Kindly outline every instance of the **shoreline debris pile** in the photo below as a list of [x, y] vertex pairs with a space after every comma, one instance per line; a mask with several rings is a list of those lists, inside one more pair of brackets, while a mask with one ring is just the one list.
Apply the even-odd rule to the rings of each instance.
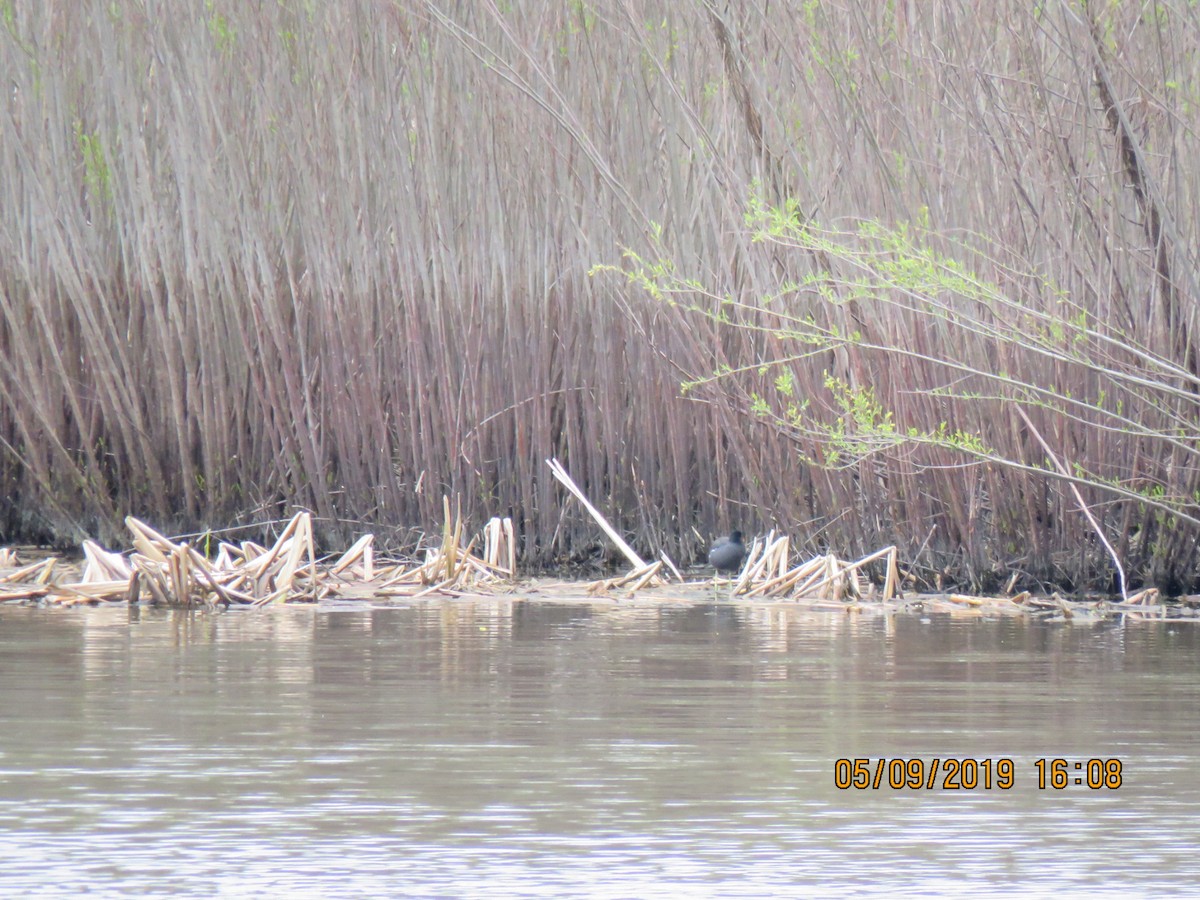
[[252, 541], [220, 542], [216, 555], [210, 560], [187, 543], [173, 541], [132, 516], [125, 520], [133, 541], [129, 553], [112, 552], [89, 540], [82, 542], [83, 567], [65, 565], [55, 556], [22, 567], [13, 549], [0, 550], [0, 603], [16, 602], [79, 605], [148, 603], [178, 608], [255, 607], [288, 602], [316, 602], [332, 596], [372, 597], [421, 596], [437, 592], [449, 594], [511, 582], [515, 576], [515, 542], [511, 519], [493, 518], [483, 530], [483, 557], [474, 555], [477, 537], [464, 546], [461, 514], [451, 521], [449, 499], [444, 502], [446, 517], [440, 548], [428, 548], [424, 562], [413, 566], [374, 557], [372, 534], [364, 535], [331, 564], [317, 560], [310, 512], [295, 514], [270, 549]]
[[[310, 512], [295, 514], [269, 549], [252, 541], [220, 542], [211, 559], [186, 542], [172, 540], [136, 518], [126, 518], [133, 549], [119, 554], [88, 540], [82, 543], [82, 566], [51, 557], [24, 565], [13, 548], [0, 548], [0, 604], [107, 605], [145, 603], [176, 608], [251, 608], [290, 602], [315, 603], [332, 597], [367, 601], [512, 592], [517, 575], [515, 534], [511, 518], [491, 518], [480, 534], [465, 542], [461, 508], [444, 496], [441, 546], [428, 548], [420, 564], [376, 558], [373, 534], [365, 534], [333, 562], [317, 559]], [[740, 572], [732, 578], [716, 577], [688, 581], [665, 553], [650, 562], [641, 559], [577, 487], [558, 460], [546, 460], [553, 474], [583, 505], [632, 566], [621, 576], [567, 586], [571, 595], [677, 601], [689, 592], [697, 602], [714, 602], [714, 588], [728, 599], [801, 604], [810, 609], [850, 612], [865, 610], [989, 614], [1022, 614], [1054, 621], [1089, 622], [1119, 614], [1151, 619], [1200, 614], [1191, 605], [1165, 606], [1155, 589], [1144, 590], [1121, 603], [1102, 598], [1069, 600], [1056, 593], [1040, 598], [1026, 592], [1004, 597], [903, 593], [896, 546], [886, 547], [850, 563], [829, 553], [792, 566], [790, 537], [772, 532], [753, 541]], [[883, 566], [881, 584], [867, 575], [868, 566]], [[533, 586], [529, 593], [547, 595], [545, 588]]]

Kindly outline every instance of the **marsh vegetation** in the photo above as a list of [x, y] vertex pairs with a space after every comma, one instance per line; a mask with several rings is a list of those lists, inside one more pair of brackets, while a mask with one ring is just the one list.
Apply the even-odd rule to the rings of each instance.
[[400, 545], [441, 527], [444, 495], [458, 496], [468, 521], [511, 515], [526, 564], [582, 557], [599, 541], [591, 518], [564, 514], [563, 492], [544, 464], [555, 457], [634, 546], [697, 559], [716, 533], [779, 531], [851, 558], [891, 544], [926, 585], [1114, 587], [1196, 588], [1200, 510], [1197, 258], [1200, 193], [1200, 22], [1189, 4], [1045, 3], [671, 3], [664, 0], [492, 3], [405, 0], [22, 3], [0, 3], [0, 540], [117, 541], [130, 514], [170, 534], [288, 518], [311, 509], [316, 540], [346, 548], [365, 530]]

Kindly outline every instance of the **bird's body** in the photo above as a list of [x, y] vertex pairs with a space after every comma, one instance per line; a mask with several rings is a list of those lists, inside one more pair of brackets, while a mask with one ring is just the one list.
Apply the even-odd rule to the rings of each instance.
[[742, 541], [742, 533], [734, 530], [728, 537], [722, 538], [715, 542], [710, 549], [707, 562], [719, 572], [736, 572], [740, 567], [745, 555], [746, 549]]

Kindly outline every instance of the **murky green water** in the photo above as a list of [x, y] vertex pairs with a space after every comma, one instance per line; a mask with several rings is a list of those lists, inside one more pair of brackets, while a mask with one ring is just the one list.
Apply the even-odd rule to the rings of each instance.
[[[0, 896], [171, 895], [206, 897], [717, 896], [1103, 894], [1193, 892], [1200, 879], [1195, 820], [1200, 808], [1200, 628], [1187, 622], [1053, 626], [1016, 620], [841, 616], [738, 606], [623, 607], [501, 601], [378, 610], [297, 608], [214, 614], [149, 611], [0, 608]], [[1013, 789], [840, 790], [833, 785], [837, 758], [1013, 760]], [[1036, 759], [1120, 759], [1121, 788], [1039, 790]]]

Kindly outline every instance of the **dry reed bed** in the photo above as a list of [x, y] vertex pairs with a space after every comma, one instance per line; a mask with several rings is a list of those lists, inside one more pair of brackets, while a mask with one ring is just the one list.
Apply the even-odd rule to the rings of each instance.
[[[296, 514], [270, 549], [250, 541], [220, 544], [215, 558], [208, 560], [186, 543], [174, 542], [133, 517], [126, 518], [134, 550], [120, 555], [85, 540], [82, 574], [53, 556], [24, 566], [12, 548], [0, 548], [0, 604], [45, 604], [61, 606], [145, 603], [182, 608], [251, 607], [339, 598], [377, 602], [395, 598], [485, 596], [498, 590], [512, 598], [516, 562], [511, 520], [492, 518], [483, 531], [483, 556], [472, 554], [477, 538], [464, 546], [462, 516], [451, 519], [448, 500], [441, 547], [428, 550], [424, 563], [413, 565], [375, 558], [372, 535], [364, 535], [335, 561], [318, 561], [314, 552], [310, 513]], [[529, 594], [543, 601], [579, 601], [580, 595], [641, 603], [713, 602], [715, 594], [732, 601], [797, 605], [810, 610], [848, 614], [887, 613], [950, 613], [956, 615], [1028, 615], [1052, 621], [1091, 622], [1120, 615], [1135, 619], [1196, 618], [1200, 613], [1195, 607], [1161, 605], [1157, 590], [1145, 590], [1121, 604], [1102, 600], [1071, 601], [1058, 594], [1037, 598], [1025, 592], [1010, 597], [902, 594], [894, 547], [849, 563], [830, 554], [790, 568], [787, 563], [788, 538], [771, 535], [753, 542], [742, 572], [734, 579], [687, 580], [667, 558], [636, 566], [626, 575], [584, 584], [529, 584]], [[882, 587], [878, 588], [864, 575], [866, 565], [882, 561], [886, 568]]]
[[[1026, 591], [1005, 598], [958, 594], [912, 598], [903, 596], [895, 546], [883, 548], [850, 563], [830, 553], [792, 566], [789, 537], [771, 532], [762, 538], [754, 538], [740, 573], [733, 579], [714, 578], [713, 584], [727, 590], [731, 599], [790, 601], [826, 611], [907, 610], [994, 613], [1028, 613], [1053, 619], [1090, 621], [1120, 612], [1136, 618], [1166, 618], [1168, 608], [1158, 603], [1160, 592], [1148, 588], [1117, 603], [1101, 600], [1070, 600], [1057, 593], [1041, 599]], [[546, 460], [555, 478], [575, 497], [631, 564], [630, 571], [615, 577], [597, 580], [582, 586], [588, 596], [612, 596], [615, 591], [625, 598], [647, 593], [669, 599], [677, 597], [677, 587], [687, 582], [665, 551], [657, 561], [645, 562], [623, 539], [581, 490], [558, 459]], [[866, 568], [875, 562], [884, 565], [882, 584], [878, 586], [866, 576]], [[1191, 607], [1174, 607], [1175, 613], [1190, 611]]]
[[147, 602], [172, 607], [262, 606], [288, 602], [314, 602], [336, 596], [419, 597], [435, 593], [445, 595], [511, 581], [515, 570], [515, 550], [511, 519], [493, 518], [484, 529], [482, 555], [474, 554], [478, 538], [464, 544], [461, 513], [451, 520], [448, 500], [441, 546], [427, 550], [425, 561], [414, 566], [374, 557], [374, 535], [364, 535], [333, 562], [317, 562], [310, 512], [294, 515], [270, 549], [252, 541], [222, 542], [211, 561], [186, 543], [172, 541], [133, 516], [125, 519], [134, 547], [127, 555], [109, 551], [90, 540], [83, 542], [83, 573], [67, 572], [62, 579], [54, 577], [61, 564], [56, 557], [19, 567], [11, 550], [0, 551], [0, 576], [0, 602], [41, 602], [59, 605]]
[[[536, 470], [557, 453], [638, 546], [664, 546], [681, 559], [699, 548], [681, 521], [713, 534], [754, 508], [776, 514], [754, 527], [812, 534], [854, 556], [895, 543], [931, 587], [942, 572], [965, 583], [1108, 582], [1111, 563], [1012, 403], [1021, 402], [1068, 470], [1089, 476], [1085, 497], [1133, 577], [1195, 580], [1197, 530], [1137, 496], [1192, 499], [1196, 490], [1196, 247], [1200, 247], [1200, 168], [1177, 162], [1200, 156], [1194, 86], [1200, 82], [1200, 22], [1185, 0], [1140, 4], [919, 3], [683, 4], [660, 0], [503, 4], [440, 0], [190, 4], [165, 17], [136, 2], [7, 3], [0, 41], [0, 477], [0, 527], [8, 537], [122, 540], [126, 512], [177, 531], [273, 518], [296, 502], [341, 546], [340, 520], [438, 527], [442, 484], [478, 522], [493, 508], [517, 510], [523, 558], [542, 563], [587, 544], [592, 533], [560, 522], [554, 482]], [[850, 293], [858, 274], [848, 259], [755, 241], [742, 216], [756, 178], [770, 203], [797, 202], [799, 219], [836, 227], [850, 217], [923, 228], [945, 253], [960, 253], [950, 236], [981, 236], [962, 262], [1033, 316], [1029, 344], [962, 323], [972, 299], [944, 292], [934, 320]], [[872, 388], [902, 437], [910, 429], [977, 435], [999, 458], [985, 464], [949, 449], [880, 440], [856, 461], [801, 467], [798, 458], [827, 460], [820, 430], [771, 429], [746, 414], [754, 394], [771, 399], [779, 371], [758, 372], [762, 361], [787, 358], [790, 389], [821, 426], [853, 419], [824, 377]], [[703, 316], [649, 301], [615, 277], [588, 277], [596, 263], [620, 265], [623, 246], [704, 282]], [[1111, 340], [1102, 364], [1134, 375], [1121, 391], [1080, 360], [1070, 326], [1054, 353], [1041, 352], [1074, 315]], [[778, 308], [860, 342], [799, 346], [761, 329]], [[960, 379], [942, 363], [952, 361], [1029, 386], [1057, 386], [1066, 406], [998, 394], [994, 380]], [[678, 384], [721, 371], [736, 375], [688, 403]], [[782, 292], [781, 279], [831, 287], [829, 294]]]
[[[729, 587], [729, 596], [750, 598], [864, 599], [888, 601], [898, 597], [899, 578], [895, 547], [884, 548], [856, 561], [847, 562], [830, 553], [793, 566], [789, 562], [790, 538], [770, 532], [765, 538], [753, 540], [740, 574], [732, 579], [715, 578], [714, 583]], [[588, 583], [585, 588], [589, 594], [596, 595], [618, 590], [631, 594], [648, 587], [658, 587], [670, 584], [672, 573], [676, 584], [686, 581], [665, 553], [662, 558], [648, 563], [635, 560], [632, 568], [625, 574]], [[865, 574], [865, 567], [880, 560], [885, 566], [884, 584], [878, 590]]]
[[[1024, 592], [1011, 596], [989, 596], [951, 593], [936, 594], [907, 591], [887, 601], [880, 599], [879, 593], [868, 590], [862, 598], [827, 596], [766, 597], [730, 594], [728, 588], [733, 582], [719, 578], [715, 581], [664, 584], [632, 592], [613, 588], [598, 589], [589, 594], [591, 602], [602, 602], [634, 608], [651, 605], [730, 603], [764, 609], [799, 609], [810, 612], [858, 616], [944, 614], [959, 618], [1014, 616], [1047, 622], [1086, 624], [1118, 618], [1134, 621], [1182, 620], [1200, 622], [1200, 595], [1183, 598], [1181, 603], [1163, 603], [1157, 591], [1150, 589], [1135, 595], [1127, 602], [1098, 598], [1078, 599], [1065, 597], [1058, 593], [1039, 596]], [[537, 583], [530, 591], [541, 602], [580, 603], [580, 584], [568, 582]]]
[[[884, 582], [878, 599], [889, 601], [897, 596], [900, 581], [896, 560], [896, 547], [883, 548], [855, 562], [844, 562], [831, 553], [790, 568], [790, 539], [772, 531], [764, 539], [754, 539], [739, 576], [732, 583], [731, 595], [768, 598], [799, 597], [822, 599], [847, 597], [860, 598], [877, 593], [863, 575], [864, 567], [881, 559], [886, 563]], [[636, 553], [585, 495], [557, 458], [546, 460], [552, 474], [576, 498], [631, 565], [631, 570], [620, 576], [594, 581], [584, 587], [591, 596], [618, 590], [631, 594], [648, 587], [658, 587], [668, 583], [672, 575], [678, 584], [686, 581], [665, 551], [658, 560], [646, 562]]]
[[[1044, 597], [1025, 591], [1009, 596], [987, 596], [956, 593], [942, 594], [918, 594], [900, 591], [901, 580], [894, 547], [884, 548], [852, 563], [828, 554], [790, 567], [788, 563], [789, 538], [772, 534], [754, 541], [742, 570], [734, 579], [716, 578], [710, 583], [727, 599], [796, 604], [815, 611], [850, 613], [882, 612], [951, 613], [958, 615], [1028, 615], [1052, 621], [1092, 622], [1120, 615], [1135, 619], [1200, 618], [1200, 606], [1161, 604], [1159, 590], [1145, 589], [1120, 602], [1103, 599], [1070, 599], [1056, 592]], [[594, 581], [583, 586], [588, 596], [707, 602], [713, 601], [713, 594], [680, 596], [679, 587], [687, 582], [682, 577], [673, 582], [664, 579], [664, 567], [676, 571], [668, 558], [634, 567], [624, 575]], [[886, 567], [881, 586], [868, 578], [864, 570], [869, 564], [881, 562]]]

